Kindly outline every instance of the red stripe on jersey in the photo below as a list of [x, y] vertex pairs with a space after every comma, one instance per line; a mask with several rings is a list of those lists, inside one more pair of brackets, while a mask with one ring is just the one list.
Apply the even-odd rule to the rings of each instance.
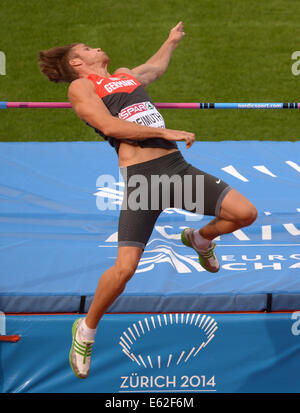
[[136, 88], [142, 84], [136, 79], [132, 76], [126, 73], [118, 73], [117, 75], [113, 75], [109, 77], [102, 77], [96, 74], [92, 74], [87, 77], [92, 80], [95, 86], [96, 92], [100, 98], [102, 98], [108, 95], [116, 93], [130, 93], [136, 89]]

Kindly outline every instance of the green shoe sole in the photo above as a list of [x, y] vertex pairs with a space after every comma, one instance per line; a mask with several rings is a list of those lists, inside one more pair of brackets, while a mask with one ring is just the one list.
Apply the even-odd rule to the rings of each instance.
[[181, 240], [183, 244], [189, 247], [191, 247], [191, 245], [187, 239], [184, 234], [185, 230], [184, 229], [181, 233]]

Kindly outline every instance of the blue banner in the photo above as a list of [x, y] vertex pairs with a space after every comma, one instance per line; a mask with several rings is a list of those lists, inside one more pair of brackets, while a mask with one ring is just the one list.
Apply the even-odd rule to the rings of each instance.
[[116, 315], [105, 315], [100, 323], [97, 333], [92, 355], [92, 365], [89, 377], [85, 380], [79, 379], [74, 375], [69, 365], [68, 356], [72, 339], [71, 334], [72, 323], [79, 316], [63, 315], [6, 316], [6, 335], [20, 334], [20, 341], [13, 343], [0, 342], [0, 390], [5, 393], [166, 393], [174, 392], [195, 393], [299, 393], [300, 337], [300, 312], [281, 314], [213, 314], [191, 313]]

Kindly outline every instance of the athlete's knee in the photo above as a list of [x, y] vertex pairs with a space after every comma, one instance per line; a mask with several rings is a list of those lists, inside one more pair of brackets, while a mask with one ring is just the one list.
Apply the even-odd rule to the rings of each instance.
[[241, 227], [245, 227], [250, 225], [254, 223], [257, 218], [257, 210], [255, 206], [250, 203], [240, 208], [239, 209], [237, 213], [236, 212], [235, 220], [240, 226]]
[[251, 225], [257, 218], [257, 211], [255, 206], [244, 196], [237, 191], [233, 189], [228, 192], [223, 201], [221, 205], [220, 214], [219, 216], [238, 225], [240, 228]]
[[123, 263], [117, 262], [114, 267], [114, 271], [116, 287], [119, 288], [123, 289], [127, 283], [132, 277], [134, 274], [136, 270], [137, 265], [138, 264], [125, 262]]

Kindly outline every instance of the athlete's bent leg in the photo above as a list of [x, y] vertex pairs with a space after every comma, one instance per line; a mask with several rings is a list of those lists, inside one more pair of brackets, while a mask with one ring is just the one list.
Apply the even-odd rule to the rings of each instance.
[[143, 248], [128, 246], [118, 247], [118, 253], [116, 261], [113, 267], [110, 268], [104, 272], [100, 279], [91, 305], [86, 316], [86, 324], [89, 328], [94, 329], [96, 328], [101, 318], [109, 307], [122, 293], [127, 283], [134, 274], [138, 265], [140, 259], [143, 252]]
[[257, 216], [257, 211], [253, 204], [237, 191], [231, 188], [227, 193], [222, 201], [218, 216], [198, 231], [192, 228], [184, 229], [181, 235], [182, 242], [186, 245], [193, 248], [199, 254], [199, 261], [203, 268], [210, 272], [218, 272], [220, 268], [220, 264], [214, 251], [216, 244], [212, 240], [220, 235], [231, 233], [236, 230], [245, 226], [251, 225], [255, 220]]
[[251, 225], [257, 219], [257, 211], [254, 205], [243, 195], [234, 189], [231, 189], [226, 195], [222, 201], [219, 216], [214, 219], [205, 226], [199, 230], [200, 235], [207, 240], [212, 240], [220, 235], [231, 233], [243, 227]]

